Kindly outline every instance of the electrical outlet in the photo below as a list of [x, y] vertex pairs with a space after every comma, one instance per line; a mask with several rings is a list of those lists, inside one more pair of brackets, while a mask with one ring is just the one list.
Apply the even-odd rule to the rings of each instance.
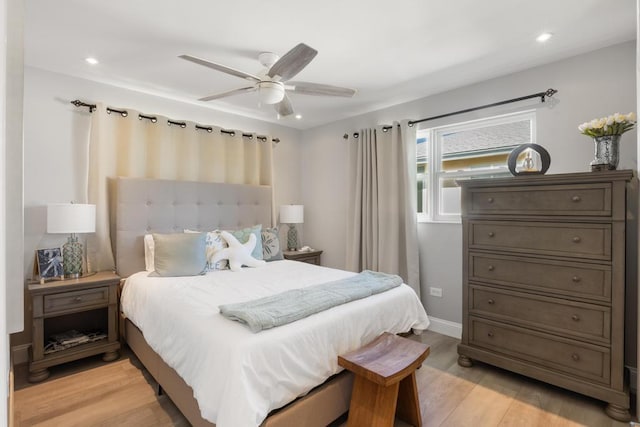
[[430, 295], [433, 296], [438, 297], [442, 297], [442, 289], [440, 288], [430, 287]]

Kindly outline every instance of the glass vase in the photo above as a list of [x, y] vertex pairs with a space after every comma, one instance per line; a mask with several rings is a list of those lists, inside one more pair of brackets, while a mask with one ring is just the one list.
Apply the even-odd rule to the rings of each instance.
[[620, 135], [606, 135], [604, 136], [594, 137], [595, 147], [595, 159], [590, 163], [592, 171], [615, 170], [617, 168], [619, 161], [619, 145]]

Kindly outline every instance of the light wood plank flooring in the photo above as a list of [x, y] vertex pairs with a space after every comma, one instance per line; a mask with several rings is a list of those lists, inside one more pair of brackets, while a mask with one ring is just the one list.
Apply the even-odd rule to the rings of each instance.
[[[458, 340], [431, 332], [427, 332], [415, 338], [431, 345], [431, 354], [417, 374], [424, 426], [599, 426], [628, 426], [628, 424], [613, 421], [603, 413], [605, 403], [483, 364], [476, 364], [471, 369], [458, 366], [456, 348]], [[15, 374], [15, 426], [185, 426], [189, 425], [166, 395], [156, 396], [154, 381], [131, 352], [126, 349], [119, 360], [109, 363], [103, 362], [97, 357], [52, 368], [52, 376], [44, 382], [36, 385], [27, 384], [27, 366], [17, 366]], [[347, 425], [343, 420], [336, 423], [337, 427]], [[396, 426], [406, 426], [401, 421]]]

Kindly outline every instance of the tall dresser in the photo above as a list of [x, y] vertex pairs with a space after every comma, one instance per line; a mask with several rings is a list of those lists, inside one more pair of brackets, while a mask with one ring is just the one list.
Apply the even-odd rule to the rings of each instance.
[[473, 359], [497, 366], [608, 402], [606, 414], [622, 422], [630, 420], [628, 387], [624, 380], [625, 272], [626, 194], [633, 171], [600, 172], [469, 180], [462, 181], [463, 265], [463, 335], [458, 349], [460, 366], [471, 367]]

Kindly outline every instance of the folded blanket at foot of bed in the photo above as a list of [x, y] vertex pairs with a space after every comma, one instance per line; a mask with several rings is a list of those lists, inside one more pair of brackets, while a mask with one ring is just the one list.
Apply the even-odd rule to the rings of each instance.
[[219, 306], [220, 313], [231, 320], [239, 321], [249, 327], [252, 332], [258, 332], [262, 330], [284, 325], [341, 304], [360, 299], [389, 290], [400, 285], [403, 281], [399, 276], [366, 270], [357, 275], [344, 279], [303, 288], [290, 290], [274, 295], [250, 301]]

